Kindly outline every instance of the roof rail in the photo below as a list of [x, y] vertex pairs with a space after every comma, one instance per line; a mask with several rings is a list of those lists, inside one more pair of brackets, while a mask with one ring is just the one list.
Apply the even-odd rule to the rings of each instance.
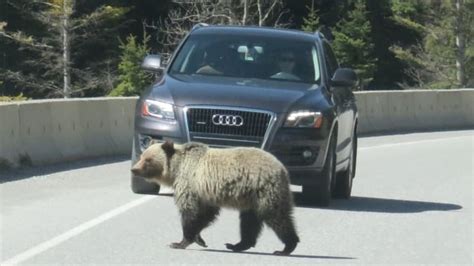
[[202, 27], [206, 27], [210, 25], [206, 23], [197, 23], [196, 26], [195, 24], [191, 30], [192, 31], [196, 30], [197, 29]]

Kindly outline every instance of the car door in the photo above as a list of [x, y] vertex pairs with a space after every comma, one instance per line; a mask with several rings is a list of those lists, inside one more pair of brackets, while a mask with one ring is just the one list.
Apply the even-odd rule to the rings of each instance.
[[[338, 157], [337, 155], [338, 162], [341, 162], [350, 156], [350, 149], [353, 120], [354, 114], [352, 106], [353, 103], [351, 99], [353, 98], [351, 88], [345, 87], [333, 87], [329, 84], [332, 97], [335, 104], [338, 116], [338, 141], [337, 149]], [[325, 40], [323, 46], [327, 69], [328, 78], [331, 79], [339, 66], [336, 58], [331, 48]]]

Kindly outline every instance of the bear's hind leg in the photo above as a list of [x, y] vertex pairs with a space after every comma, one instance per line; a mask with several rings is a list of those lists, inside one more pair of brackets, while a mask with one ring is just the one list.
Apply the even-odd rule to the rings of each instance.
[[298, 242], [299, 242], [299, 238], [296, 233], [294, 224], [291, 215], [287, 214], [282, 214], [278, 216], [265, 219], [265, 223], [274, 230], [278, 237], [285, 245], [284, 249], [281, 251], [275, 251], [274, 254], [279, 255], [288, 255], [293, 252], [296, 247]]
[[200, 235], [200, 232], [214, 221], [219, 213], [219, 208], [211, 206], [201, 206], [197, 212], [185, 210], [181, 211], [181, 219], [183, 230], [183, 238], [181, 242], [173, 243], [169, 246], [172, 248], [179, 249], [184, 249], [192, 243], [196, 243], [203, 247], [207, 247], [205, 242]]
[[240, 223], [241, 241], [236, 244], [231, 244], [227, 243], [226, 245], [227, 249], [234, 251], [243, 251], [255, 246], [258, 237], [261, 231], [263, 225], [261, 220], [252, 209], [248, 211], [242, 211], [240, 214]]

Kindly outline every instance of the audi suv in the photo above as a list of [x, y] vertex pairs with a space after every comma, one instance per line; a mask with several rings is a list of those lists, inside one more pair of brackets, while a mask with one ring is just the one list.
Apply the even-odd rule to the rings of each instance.
[[[136, 162], [140, 154], [153, 142], [162, 142], [170, 140], [176, 143], [201, 142], [216, 147], [248, 146], [261, 148], [275, 155], [287, 168], [290, 174], [291, 183], [302, 186], [302, 193], [305, 198], [321, 205], [328, 205], [332, 197], [349, 198], [356, 167], [357, 147], [357, 108], [352, 90], [358, 85], [358, 78], [352, 69], [340, 68], [327, 39], [319, 31], [313, 34], [300, 31], [257, 27], [215, 26], [200, 24], [193, 28], [180, 44], [166, 66], [162, 64], [161, 55], [147, 55], [142, 64], [142, 68], [155, 73], [157, 80], [141, 94], [136, 106], [135, 129], [133, 140], [132, 163]], [[159, 186], [146, 182], [141, 177], [132, 175], [131, 188], [135, 193], [154, 194], [159, 193]]]

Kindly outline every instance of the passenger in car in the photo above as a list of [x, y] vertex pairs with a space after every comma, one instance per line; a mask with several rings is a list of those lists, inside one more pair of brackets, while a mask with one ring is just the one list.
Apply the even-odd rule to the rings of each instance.
[[196, 71], [196, 74], [215, 75], [219, 75], [234, 76], [238, 73], [235, 73], [237, 65], [240, 63], [238, 53], [235, 49], [229, 48], [221, 49], [215, 48], [217, 49], [210, 49], [206, 51], [205, 60], [205, 64]]
[[204, 65], [197, 70], [195, 74], [214, 75], [223, 75], [222, 71], [218, 71], [218, 66], [220, 59], [220, 54], [218, 50], [214, 49], [210, 49], [205, 52], [204, 59]]

